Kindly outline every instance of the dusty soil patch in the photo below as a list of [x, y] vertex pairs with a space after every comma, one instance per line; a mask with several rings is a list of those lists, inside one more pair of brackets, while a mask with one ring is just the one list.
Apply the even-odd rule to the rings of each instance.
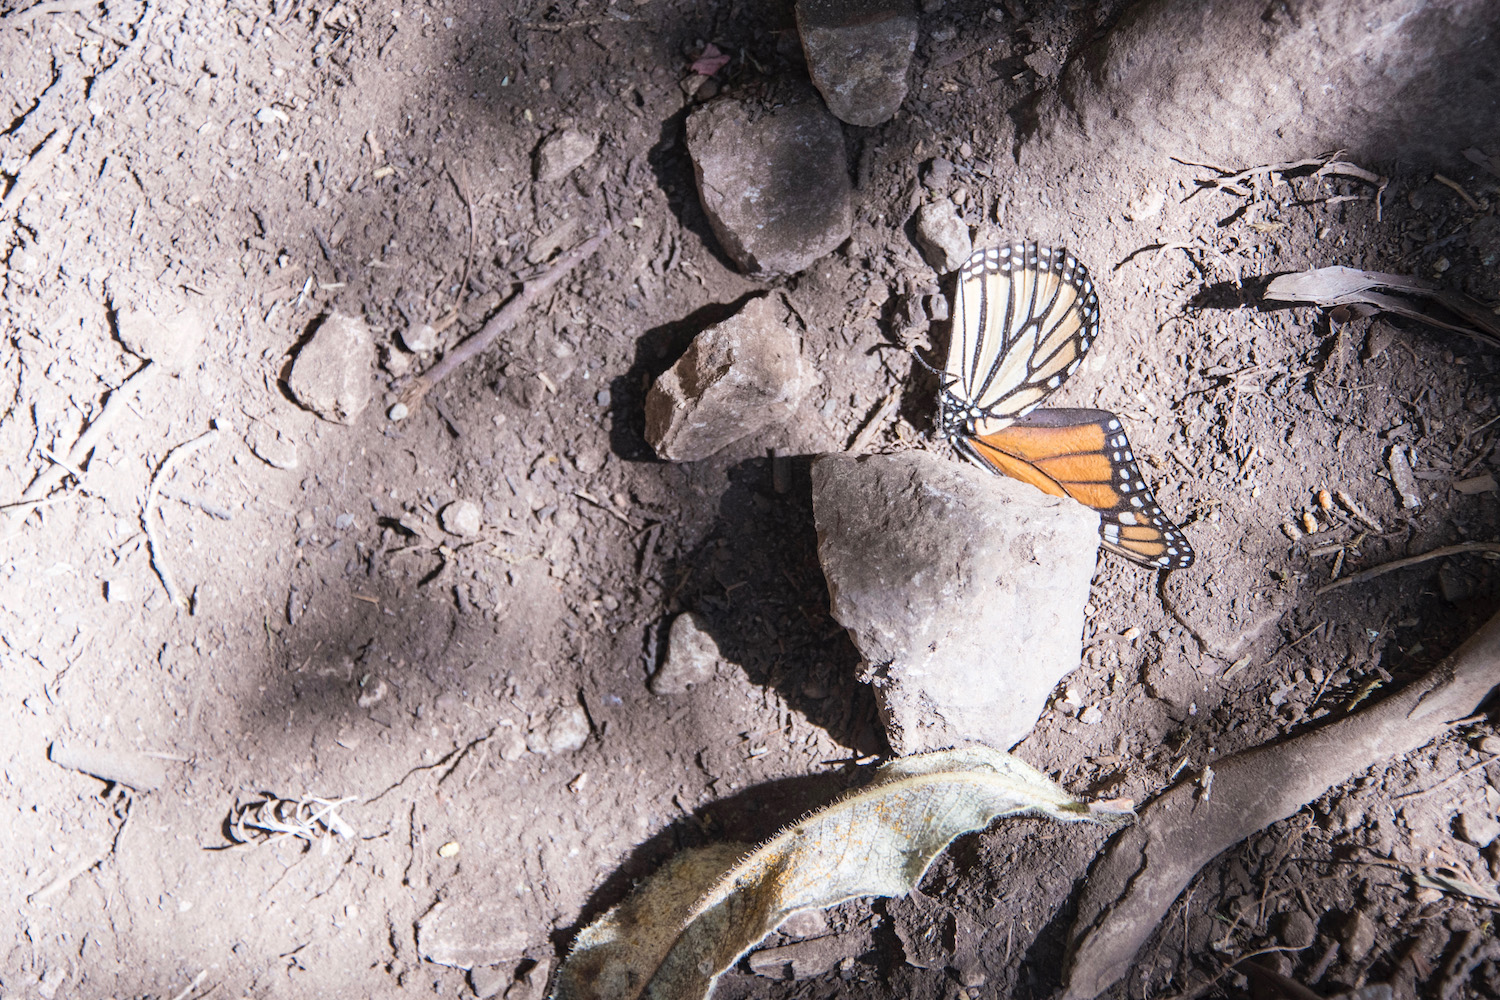
[[[1080, 793], [1149, 797], [1182, 770], [1301, 729], [1437, 662], [1494, 611], [1500, 579], [1477, 553], [1427, 563], [1319, 597], [1328, 578], [1443, 545], [1498, 537], [1494, 351], [1410, 324], [1257, 304], [1269, 275], [1330, 264], [1431, 277], [1491, 304], [1500, 298], [1500, 178], [1454, 144], [1417, 161], [1359, 163], [1391, 180], [1380, 197], [1354, 177], [1265, 173], [1241, 193], [1199, 185], [1216, 171], [1168, 159], [1180, 149], [1016, 155], [1060, 75], [1116, 23], [1123, 5], [926, 3], [908, 96], [890, 123], [843, 130], [856, 206], [851, 239], [800, 275], [774, 283], [796, 310], [805, 356], [823, 376], [792, 418], [692, 465], [656, 462], [643, 439], [645, 388], [701, 332], [768, 286], [733, 271], [698, 205], [683, 135], [687, 111], [719, 89], [770, 103], [806, 79], [791, 6], [585, 0], [537, 4], [128, 0], [8, 9], [0, 23], [0, 169], [10, 190], [0, 222], [0, 502], [11, 503], [60, 459], [83, 479], [0, 528], [0, 762], [0, 986], [8, 996], [454, 995], [478, 983], [529, 998], [575, 930], [681, 845], [760, 838], [854, 782], [883, 741], [853, 647], [829, 614], [812, 521], [807, 457], [848, 447], [931, 448], [935, 383], [907, 350], [941, 347], [945, 331], [901, 323], [902, 298], [935, 285], [912, 239], [919, 205], [946, 198], [984, 240], [1021, 234], [1068, 245], [1096, 275], [1104, 335], [1055, 403], [1121, 413], [1165, 510], [1188, 531], [1200, 564], [1163, 581], [1106, 558], [1095, 575], [1082, 661], [1017, 754]], [[1493, 910], [1410, 877], [1437, 864], [1493, 886], [1500, 855], [1478, 843], [1496, 809], [1494, 724], [1485, 718], [1350, 784], [1212, 862], [1170, 914], [1128, 982], [1152, 995], [1191, 989], [1235, 957], [1275, 945], [1278, 968], [1325, 994], [1373, 980], [1459, 996], [1498, 994], [1496, 958], [1466, 944]], [[739, 969], [722, 996], [1043, 996], [1056, 989], [1071, 897], [1105, 835], [1022, 820], [957, 842], [911, 898], [843, 904], [807, 937], [841, 934], [853, 951], [816, 979], [789, 984]], [[350, 427], [319, 420], [286, 387], [292, 356], [334, 310], [367, 323], [381, 358], [371, 406]], [[396, 425], [384, 420], [391, 382], [478, 329], [515, 287], [607, 222], [616, 233], [519, 324]], [[660, 697], [646, 683], [679, 611], [695, 611], [724, 658], [712, 681]], [[151, 792], [108, 784], [48, 760], [56, 739], [158, 762], [167, 780]], [[69, 450], [142, 360], [131, 349], [163, 356], [88, 455]], [[269, 797], [290, 802], [305, 834], [239, 840], [235, 823]], [[446, 946], [500, 969], [470, 977], [419, 958], [418, 922]], [[566, 128], [599, 141], [571, 170], [537, 152]], [[480, 507], [476, 534], [446, 533], [438, 514], [459, 499]], [[1318, 507], [1317, 490], [1346, 491], [1380, 528]], [[709, 84], [688, 80], [708, 41], [734, 58]], [[1420, 506], [1407, 506], [1390, 481], [1393, 450], [1411, 467]], [[1475, 70], [1454, 97], [1485, 107], [1495, 83]], [[152, 567], [153, 548], [191, 607], [175, 608]], [[900, 402], [886, 427], [860, 433], [894, 388]], [[300, 808], [335, 801], [344, 834]], [[162, 469], [170, 453], [217, 428], [217, 438]], [[141, 517], [157, 474], [159, 491], [149, 545]], [[136, 339], [143, 313], [172, 334]]]

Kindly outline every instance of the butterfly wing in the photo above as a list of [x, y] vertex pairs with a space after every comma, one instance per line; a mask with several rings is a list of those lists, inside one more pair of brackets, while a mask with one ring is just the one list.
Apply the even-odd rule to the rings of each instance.
[[953, 438], [977, 421], [1011, 421], [1028, 413], [1075, 371], [1098, 332], [1098, 300], [1086, 268], [1063, 248], [1040, 247], [1034, 243], [1014, 243], [1007, 246], [977, 250], [961, 268], [955, 300], [953, 327], [941, 398], [944, 430]]
[[1099, 512], [1104, 547], [1144, 566], [1167, 569], [1185, 569], [1194, 563], [1194, 553], [1184, 534], [1162, 512], [1141, 474], [1121, 423], [1114, 413], [1095, 409], [1043, 409], [1007, 424], [980, 422], [974, 435], [957, 438], [958, 449], [980, 466], [1028, 483], [1052, 495], [1072, 497]]

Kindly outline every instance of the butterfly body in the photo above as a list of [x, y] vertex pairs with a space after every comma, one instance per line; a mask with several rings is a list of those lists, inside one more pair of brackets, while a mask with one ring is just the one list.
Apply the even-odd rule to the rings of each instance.
[[1077, 368], [1099, 334], [1099, 302], [1086, 269], [1064, 249], [1015, 242], [1007, 246], [976, 251], [960, 271], [950, 348], [939, 397], [939, 428], [961, 454], [982, 468], [1026, 482], [1049, 494], [1071, 497], [1100, 512], [1102, 545], [1146, 567], [1182, 570], [1193, 563], [1193, 551], [1182, 532], [1164, 515], [1143, 479], [1119, 417], [1107, 411], [1092, 409], [1037, 409]]

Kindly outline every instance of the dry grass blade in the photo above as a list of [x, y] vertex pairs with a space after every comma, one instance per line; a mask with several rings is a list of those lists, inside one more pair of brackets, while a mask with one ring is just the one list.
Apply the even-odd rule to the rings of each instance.
[[[1500, 347], [1500, 323], [1491, 310], [1466, 295], [1444, 289], [1422, 279], [1400, 275], [1367, 271], [1341, 266], [1332, 266], [1278, 276], [1270, 282], [1262, 296], [1267, 300], [1308, 303], [1328, 307], [1342, 305], [1361, 305], [1407, 317], [1432, 326], [1465, 334]], [[1417, 306], [1412, 299], [1434, 302], [1471, 325], [1458, 325]]]

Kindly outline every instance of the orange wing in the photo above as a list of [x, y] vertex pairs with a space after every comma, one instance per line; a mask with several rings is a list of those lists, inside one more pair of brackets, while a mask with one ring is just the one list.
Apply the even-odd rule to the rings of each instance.
[[956, 444], [967, 457], [989, 470], [1026, 482], [1049, 494], [1071, 497], [1100, 512], [1103, 544], [1108, 549], [1147, 567], [1184, 570], [1194, 562], [1194, 552], [1181, 531], [1164, 515], [1140, 473], [1121, 423], [1113, 412], [1091, 409], [1042, 409], [1006, 426], [993, 429], [993, 422], [978, 421], [975, 435], [956, 437]]

